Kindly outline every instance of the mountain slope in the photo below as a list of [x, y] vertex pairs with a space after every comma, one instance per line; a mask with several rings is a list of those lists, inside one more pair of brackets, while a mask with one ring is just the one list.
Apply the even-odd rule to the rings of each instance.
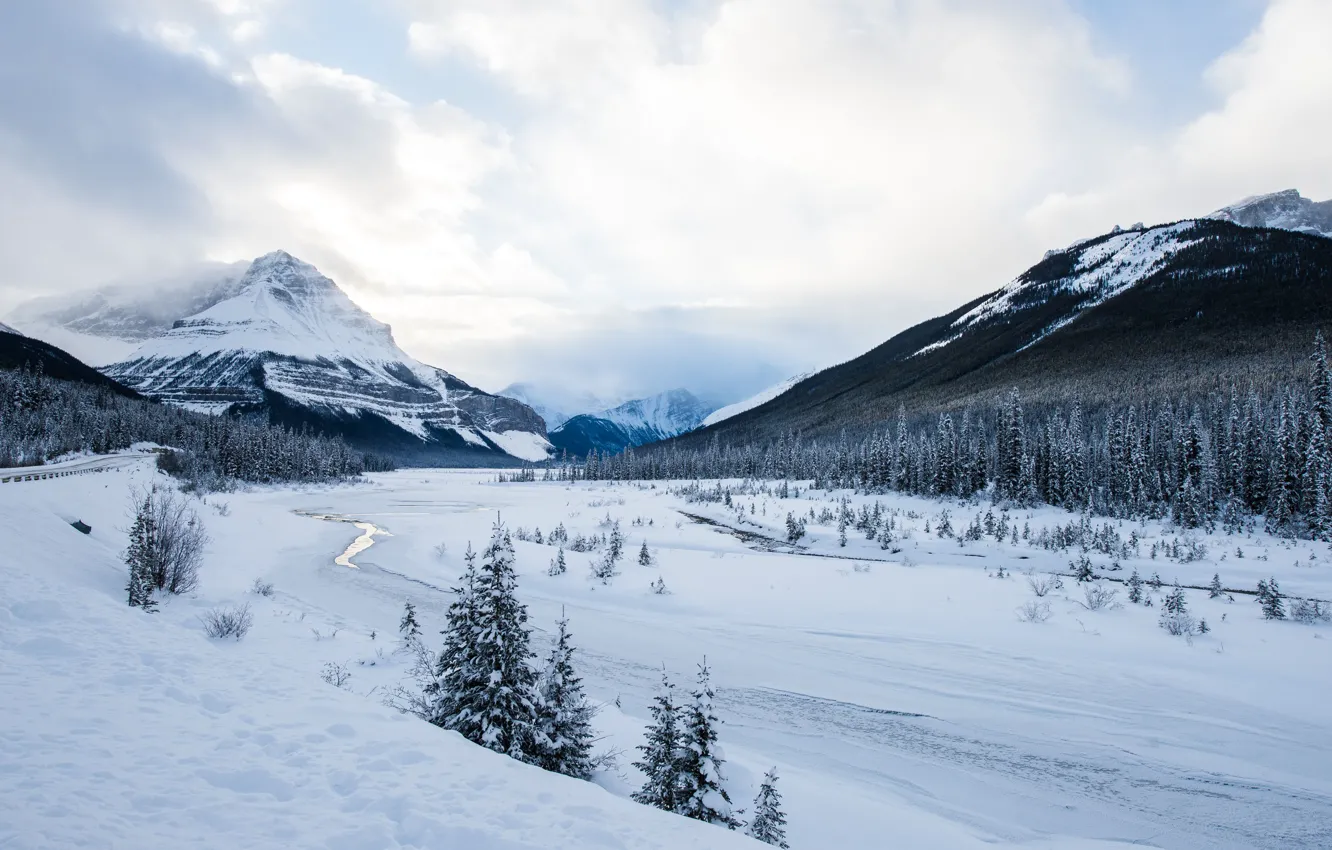
[[584, 456], [594, 448], [599, 452], [618, 452], [626, 448], [666, 439], [692, 430], [700, 425], [714, 408], [686, 390], [676, 389], [646, 398], [631, 401], [597, 414], [582, 414], [571, 418], [550, 434], [550, 440], [556, 449], [577, 456]]
[[64, 351], [46, 342], [21, 335], [0, 325], [0, 369], [15, 369], [32, 368], [52, 378], [105, 387], [120, 395], [139, 398], [140, 394], [105, 375]]
[[1077, 397], [1088, 403], [1203, 391], [1236, 382], [1284, 380], [1301, 368], [1315, 330], [1332, 322], [1332, 239], [1284, 230], [1244, 227], [1224, 220], [1202, 219], [1107, 234], [1052, 253], [1006, 286], [942, 316], [909, 328], [866, 354], [808, 378], [766, 404], [684, 437], [685, 442], [713, 438], [732, 443], [769, 439], [793, 429], [815, 436], [878, 426], [894, 417], [899, 404], [914, 413], [993, 404], [1014, 385], [1033, 403], [1063, 403]]
[[747, 398], [715, 410], [706, 417], [700, 425], [709, 426], [738, 415], [761, 405], [781, 395], [795, 385], [809, 377], [813, 373], [803, 373], [782, 381]]
[[393, 454], [406, 462], [488, 462], [509, 457], [531, 460], [544, 458], [548, 449], [542, 419], [522, 403], [482, 392], [445, 371], [414, 360], [397, 346], [388, 327], [360, 309], [330, 280], [313, 267], [279, 250], [254, 260], [225, 298], [174, 324], [165, 334], [145, 340], [129, 358], [105, 368], [106, 373], [150, 396], [193, 409], [266, 415], [271, 421], [343, 435], [359, 447]]

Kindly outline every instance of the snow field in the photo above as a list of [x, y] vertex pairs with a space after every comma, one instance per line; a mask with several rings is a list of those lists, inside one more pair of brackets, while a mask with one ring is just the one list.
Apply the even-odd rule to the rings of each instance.
[[[0, 837], [24, 846], [197, 846], [201, 836], [228, 846], [428, 847], [759, 846], [724, 831], [646, 809], [595, 787], [523, 767], [379, 705], [384, 692], [404, 679], [408, 661], [393, 642], [403, 603], [411, 599], [432, 649], [469, 539], [480, 551], [498, 511], [510, 527], [598, 534], [607, 515], [622, 522], [627, 555], [609, 586], [587, 578], [595, 553], [566, 552], [567, 574], [545, 575], [556, 548], [515, 540], [521, 595], [529, 606], [538, 655], [562, 610], [568, 615], [588, 693], [606, 705], [594, 722], [607, 747], [623, 750], [619, 772], [596, 782], [621, 797], [638, 787], [633, 762], [662, 663], [685, 691], [704, 655], [712, 669], [732, 800], [747, 809], [764, 771], [777, 765], [792, 847], [1106, 847], [1138, 842], [1161, 847], [1320, 847], [1332, 844], [1332, 727], [1327, 710], [1332, 626], [1265, 622], [1249, 596], [1226, 602], [1188, 591], [1190, 608], [1214, 629], [1189, 643], [1157, 627], [1158, 607], [1087, 611], [1071, 578], [1050, 597], [1052, 616], [1042, 624], [1019, 622], [1014, 610], [1033, 597], [1022, 572], [1064, 571], [1076, 555], [985, 541], [959, 545], [922, 531], [946, 505], [902, 496], [850, 496], [854, 509], [878, 500], [912, 531], [893, 554], [849, 528], [847, 548], [838, 547], [835, 526], [810, 524], [805, 554], [754, 551], [734, 536], [684, 518], [681, 510], [735, 525], [735, 511], [670, 495], [664, 485], [496, 484], [487, 472], [411, 470], [373, 476], [363, 485], [214, 495], [200, 511], [213, 537], [197, 599], [174, 599], [153, 617], [123, 608], [120, 551], [131, 483], [151, 475], [147, 466], [132, 471], [31, 483], [0, 492], [6, 592], [0, 603], [0, 711], [16, 719], [1, 732], [0, 799]], [[1325, 546], [1205, 535], [1208, 559], [1186, 564], [1146, 555], [1152, 543], [1177, 536], [1170, 529], [1124, 523], [1144, 536], [1139, 559], [1122, 560], [1123, 571], [1202, 585], [1218, 570], [1226, 586], [1252, 588], [1258, 577], [1276, 575], [1284, 592], [1332, 596], [1332, 557]], [[741, 495], [749, 530], [783, 538], [785, 516], [823, 509], [833, 497], [814, 492], [794, 499]], [[202, 637], [196, 614], [216, 604], [247, 602], [256, 613], [254, 630], [240, 643], [214, 644]], [[350, 524], [297, 515], [296, 509], [372, 522], [387, 532], [342, 568], [333, 559], [361, 532]], [[1011, 512], [1033, 531], [1076, 519], [1060, 510]], [[353, 674], [345, 693], [319, 680], [320, 669], [332, 661]], [[951, 506], [958, 532], [987, 506]], [[271, 599], [247, 593], [255, 577], [275, 584]], [[95, 528], [87, 538], [63, 525], [77, 514]], [[651, 568], [636, 563], [643, 540], [655, 556]], [[648, 585], [661, 576], [671, 594], [654, 595]]]

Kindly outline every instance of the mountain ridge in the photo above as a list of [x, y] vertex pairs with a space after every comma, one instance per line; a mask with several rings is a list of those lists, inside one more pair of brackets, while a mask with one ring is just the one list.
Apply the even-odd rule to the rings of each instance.
[[1078, 396], [1086, 403], [1137, 398], [1146, 392], [1191, 393], [1217, 389], [1224, 375], [1235, 381], [1286, 380], [1298, 372], [1315, 331], [1332, 321], [1332, 239], [1300, 227], [1271, 228], [1259, 214], [1281, 217], [1284, 207], [1267, 203], [1271, 198], [1306, 209], [1311, 203], [1290, 192], [1258, 197], [1233, 206], [1255, 224], [1241, 224], [1221, 215], [1111, 231], [1052, 252], [1008, 283], [945, 314], [907, 328], [861, 356], [816, 373], [756, 407], [674, 439], [686, 445], [716, 437], [733, 445], [772, 439], [794, 430], [811, 437], [879, 427], [895, 418], [899, 404], [919, 413], [992, 405], [1013, 386], [1036, 403], [1062, 404]]
[[670, 438], [697, 428], [715, 407], [703, 401], [686, 389], [677, 388], [643, 398], [631, 400], [609, 409], [593, 414], [582, 414], [572, 417], [550, 433], [550, 440], [555, 449], [576, 456], [585, 456], [592, 450], [615, 453], [627, 448]]

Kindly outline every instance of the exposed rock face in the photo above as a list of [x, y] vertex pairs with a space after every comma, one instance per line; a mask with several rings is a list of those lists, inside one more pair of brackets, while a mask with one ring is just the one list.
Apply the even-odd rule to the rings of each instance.
[[1332, 238], [1332, 200], [1317, 202], [1304, 198], [1294, 188], [1270, 194], [1251, 197], [1212, 213], [1210, 218], [1225, 220], [1247, 227], [1265, 227], [1298, 231]]

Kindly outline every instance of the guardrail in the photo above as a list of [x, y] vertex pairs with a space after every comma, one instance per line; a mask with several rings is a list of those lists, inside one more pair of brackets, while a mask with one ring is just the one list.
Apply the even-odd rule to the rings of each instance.
[[6, 475], [0, 470], [0, 484], [15, 482], [39, 480], [85, 474], [104, 472], [108, 467], [97, 466], [92, 468], [71, 470], [55, 470], [43, 472], [26, 472], [18, 474]]

